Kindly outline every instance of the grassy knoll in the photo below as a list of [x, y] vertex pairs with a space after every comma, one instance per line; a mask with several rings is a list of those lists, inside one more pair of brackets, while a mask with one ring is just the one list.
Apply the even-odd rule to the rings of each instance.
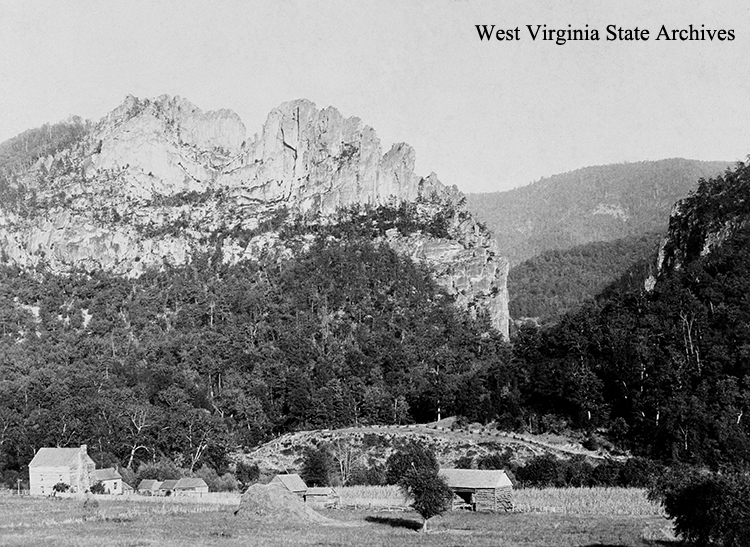
[[[416, 532], [422, 519], [414, 512], [378, 512], [370, 510], [325, 510], [324, 515], [348, 524], [344, 526], [295, 525], [287, 522], [262, 523], [234, 516], [232, 507], [223, 505], [184, 504], [169, 500], [159, 503], [137, 501], [101, 500], [97, 508], [85, 509], [81, 499], [37, 499], [0, 496], [0, 545], [28, 546], [35, 545], [76, 546], [105, 545], [118, 547], [198, 545], [214, 546], [261, 545], [265, 547], [286, 546], [390, 546], [411, 545], [445, 547], [468, 545], [480, 547], [488, 546], [643, 546], [642, 531], [646, 528], [665, 527], [669, 522], [658, 514], [606, 514], [607, 508], [602, 505], [600, 515], [593, 512], [576, 514], [562, 511], [513, 513], [500, 515], [454, 512], [430, 520], [431, 532], [426, 535]], [[568, 502], [567, 508], [573, 509], [574, 505]]]

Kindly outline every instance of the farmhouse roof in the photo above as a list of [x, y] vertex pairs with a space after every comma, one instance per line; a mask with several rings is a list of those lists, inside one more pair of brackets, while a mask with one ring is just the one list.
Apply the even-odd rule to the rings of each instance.
[[205, 482], [202, 478], [196, 478], [184, 477], [178, 480], [174, 488], [176, 490], [184, 489], [201, 488], [207, 488], [207, 484]]
[[512, 484], [504, 470], [485, 470], [463, 469], [441, 469], [438, 474], [444, 478], [450, 488], [483, 489], [505, 487], [512, 487]]
[[176, 484], [177, 484], [178, 480], [166, 480], [161, 483], [161, 485], [158, 490], [174, 490]]
[[95, 481], [100, 481], [115, 480], [123, 478], [115, 468], [105, 468], [103, 469], [98, 469], [94, 470], [93, 477]]
[[159, 489], [162, 483], [160, 481], [151, 479], [143, 479], [139, 484], [137, 488], [140, 491], [151, 490], [155, 490]]
[[83, 454], [90, 464], [94, 462], [88, 457], [85, 446], [73, 448], [40, 448], [29, 464], [29, 467], [66, 467], [75, 464], [75, 460], [83, 449]]
[[276, 477], [289, 491], [294, 492], [302, 492], [307, 491], [307, 486], [298, 474], [286, 474], [284, 475], [276, 475]]

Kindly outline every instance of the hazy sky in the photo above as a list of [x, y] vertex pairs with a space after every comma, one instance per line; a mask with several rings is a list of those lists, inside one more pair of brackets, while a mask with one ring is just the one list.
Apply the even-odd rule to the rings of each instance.
[[[306, 97], [322, 108], [333, 104], [344, 116], [357, 116], [377, 130], [386, 151], [393, 142], [409, 142], [417, 151], [417, 172], [425, 176], [434, 170], [443, 182], [469, 192], [504, 190], [546, 176], [590, 165], [671, 157], [726, 160], [743, 160], [750, 152], [750, 3], [744, 1], [642, 0], [618, 3], [605, 0], [431, 1], [256, 1], [252, 0], [170, 1], [0, 1], [0, 141], [29, 128], [75, 115], [96, 120], [119, 105], [128, 93], [143, 98], [167, 94], [184, 96], [203, 109], [231, 108], [241, 116], [250, 135], [260, 131], [268, 111], [284, 101]], [[659, 28], [684, 29], [690, 24], [708, 29], [734, 29], [734, 41], [656, 41]], [[566, 28], [598, 29], [601, 40], [572, 42], [533, 41], [525, 25]], [[519, 42], [480, 41], [475, 24], [521, 29]], [[644, 42], [606, 41], [606, 26], [649, 29], [650, 39]]]

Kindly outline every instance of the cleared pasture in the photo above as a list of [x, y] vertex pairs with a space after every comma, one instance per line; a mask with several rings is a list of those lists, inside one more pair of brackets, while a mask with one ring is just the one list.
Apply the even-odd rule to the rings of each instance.
[[[376, 510], [351, 510], [333, 509], [322, 511], [327, 517], [346, 522], [348, 526], [295, 525], [291, 522], [263, 523], [234, 516], [234, 505], [210, 503], [187, 503], [176, 498], [145, 501], [134, 496], [128, 499], [100, 498], [98, 507], [85, 509], [81, 498], [58, 499], [0, 496], [0, 545], [27, 546], [35, 545], [76, 546], [103, 545], [136, 547], [147, 546], [209, 545], [236, 546], [242, 545], [285, 546], [342, 546], [347, 545], [380, 546], [414, 545], [442, 547], [469, 545], [481, 547], [498, 546], [593, 546], [597, 545], [640, 546], [654, 544], [644, 539], [644, 530], [669, 529], [669, 521], [657, 514], [644, 514], [643, 506], [631, 505], [631, 514], [606, 514], [609, 509], [621, 510], [631, 493], [636, 498], [644, 492], [616, 493], [595, 492], [591, 489], [569, 490], [567, 498], [555, 488], [539, 491], [519, 491], [519, 502], [528, 504], [529, 511], [503, 514], [480, 514], [468, 512], [453, 512], [430, 520], [431, 532], [425, 535], [415, 531], [420, 525], [421, 518], [412, 511], [389, 513]], [[376, 491], [352, 491], [365, 500], [369, 494], [375, 499]], [[545, 505], [538, 504], [531, 495], [546, 499]], [[560, 507], [566, 510], [542, 511], [543, 507]], [[340, 493], [345, 500], [350, 492], [342, 488]], [[393, 500], [394, 490], [387, 491]]]

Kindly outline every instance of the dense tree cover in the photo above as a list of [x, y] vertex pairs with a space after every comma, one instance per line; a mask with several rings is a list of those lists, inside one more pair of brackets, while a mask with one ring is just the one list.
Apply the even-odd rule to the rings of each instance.
[[716, 545], [727, 547], [745, 547], [750, 537], [750, 478], [744, 473], [717, 474], [701, 472], [694, 469], [676, 468], [664, 474], [649, 490], [649, 498], [662, 504], [668, 517], [674, 520], [675, 530], [688, 544], [697, 546]]
[[499, 253], [508, 258], [513, 266], [549, 250], [563, 250], [594, 241], [607, 241], [665, 230], [673, 203], [695, 189], [697, 180], [718, 175], [727, 167], [727, 162], [705, 162], [675, 158], [664, 160], [588, 167], [542, 179], [526, 186], [503, 192], [467, 195], [468, 209], [497, 235]]
[[197, 257], [187, 266], [151, 270], [134, 280], [105, 273], [54, 275], [42, 267], [33, 272], [1, 267], [0, 273], [0, 466], [17, 469], [28, 463], [37, 447], [88, 444], [93, 453], [106, 453], [127, 467], [169, 456], [179, 467], [195, 471], [205, 464], [223, 473], [227, 451], [237, 446], [250, 446], [285, 431], [307, 428], [433, 420], [439, 405], [444, 412], [471, 415], [473, 419], [488, 420], [501, 411], [514, 388], [508, 347], [484, 318], [473, 319], [457, 309], [426, 271], [383, 245], [376, 245], [355, 235], [338, 239], [322, 235], [295, 259], [282, 262], [223, 264], [220, 257]]
[[573, 311], [586, 301], [592, 299], [627, 272], [636, 263], [654, 264], [659, 243], [664, 234], [653, 232], [643, 235], [619, 239], [614, 241], [590, 243], [565, 250], [549, 250], [510, 269], [508, 278], [509, 312], [514, 319], [534, 318], [540, 323], [554, 321], [566, 313]]
[[[683, 461], [718, 468], [750, 465], [750, 427], [745, 412], [750, 406], [750, 230], [744, 222], [733, 223], [731, 230], [719, 217], [702, 222], [724, 226], [722, 242], [703, 254], [698, 253], [678, 269], [664, 271], [652, 292], [645, 292], [639, 278], [627, 276], [592, 303], [565, 318], [552, 329], [521, 329], [514, 345], [515, 354], [534, 381], [527, 385], [525, 404], [539, 412], [566, 416], [575, 426], [587, 428], [607, 427], [614, 440], [640, 453], [668, 461]], [[746, 203], [750, 186], [750, 168], [741, 164], [736, 170], [714, 180], [704, 181], [693, 199], [705, 210], [721, 211], [724, 203]], [[696, 234], [682, 233], [689, 242]]]

